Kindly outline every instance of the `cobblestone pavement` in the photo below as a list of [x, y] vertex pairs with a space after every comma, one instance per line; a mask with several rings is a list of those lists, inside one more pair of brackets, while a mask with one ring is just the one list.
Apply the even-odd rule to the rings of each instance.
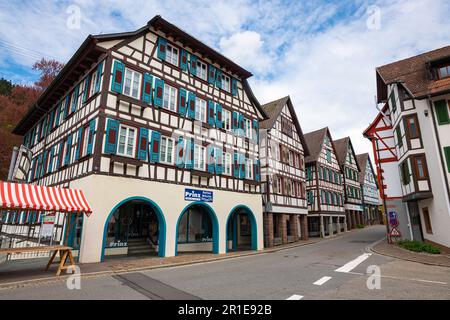
[[[162, 258], [155, 256], [119, 257], [108, 259], [104, 262], [100, 263], [78, 264], [82, 273], [83, 277], [125, 272], [140, 271], [150, 269], [179, 266], [189, 264], [200, 263], [260, 254], [278, 251], [328, 240], [315, 238], [305, 241], [301, 241], [258, 251], [241, 251], [231, 252], [224, 254], [202, 253], [195, 253], [183, 254], [173, 257]], [[10, 287], [16, 285], [28, 285], [29, 282], [37, 282], [42, 283], [48, 281], [52, 283], [59, 280], [63, 280], [69, 276], [62, 275], [59, 279], [55, 277], [56, 264], [49, 269], [49, 271], [43, 271], [49, 258], [40, 258], [38, 259], [32, 259], [8, 261], [0, 264], [0, 288], [5, 287]]]

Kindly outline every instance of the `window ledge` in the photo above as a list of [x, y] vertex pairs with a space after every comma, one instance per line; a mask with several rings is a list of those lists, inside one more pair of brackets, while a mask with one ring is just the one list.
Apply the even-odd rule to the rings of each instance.
[[213, 174], [206, 171], [202, 171], [194, 169], [191, 171], [192, 175], [194, 175], [203, 177], [207, 177], [209, 178], [213, 176]]
[[112, 162], [118, 162], [133, 165], [139, 167], [143, 165], [143, 163], [142, 161], [137, 159], [119, 155], [113, 155], [115, 154], [109, 156]]
[[263, 182], [253, 180], [245, 179], [243, 179], [244, 183], [252, 185], [259, 185]]

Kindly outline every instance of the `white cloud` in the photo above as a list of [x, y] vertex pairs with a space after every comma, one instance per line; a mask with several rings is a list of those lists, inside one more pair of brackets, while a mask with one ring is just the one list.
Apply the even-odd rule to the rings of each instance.
[[264, 52], [263, 47], [263, 42], [259, 33], [252, 31], [245, 31], [236, 33], [227, 38], [221, 38], [219, 45], [221, 52], [228, 57], [240, 64], [250, 69], [255, 73], [262, 75], [266, 74], [271, 68], [271, 59], [268, 51]]
[[[360, 0], [336, 2], [321, 0], [314, 1], [250, 0], [189, 1], [107, 0], [99, 1], [75, 0], [70, 2], [42, 1], [13, 1], [0, 3], [0, 39], [33, 50], [19, 56], [11, 50], [4, 50], [0, 42], [0, 73], [6, 74], [12, 71], [2, 66], [9, 62], [30, 67], [38, 54], [57, 57], [62, 61], [67, 61], [88, 34], [130, 31], [143, 26], [154, 15], [159, 14], [189, 33], [233, 59], [255, 75], [250, 81], [256, 95], [262, 103], [288, 94], [292, 96], [304, 133], [329, 125], [334, 139], [350, 135], [357, 152], [370, 152], [370, 144], [362, 136], [362, 132], [377, 113], [374, 105], [375, 85], [375, 67], [449, 44], [450, 24], [448, 17], [450, 2], [446, 0], [412, 0], [407, 2], [399, 0]], [[71, 30], [66, 27], [67, 7], [73, 3], [81, 8], [81, 30]], [[377, 5], [381, 11], [381, 29], [369, 30], [366, 25], [366, 10], [369, 5]]]

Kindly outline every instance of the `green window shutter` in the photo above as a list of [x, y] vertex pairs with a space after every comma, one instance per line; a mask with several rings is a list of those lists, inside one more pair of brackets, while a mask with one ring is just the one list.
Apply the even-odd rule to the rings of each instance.
[[209, 67], [208, 77], [208, 81], [209, 83], [214, 85], [215, 84], [216, 76], [216, 68], [214, 66], [210, 64]]
[[162, 60], [165, 60], [166, 58], [166, 53], [167, 41], [166, 39], [159, 36], [158, 39], [158, 44], [157, 57]]
[[232, 78], [232, 94], [233, 96], [237, 96], [238, 94], [237, 84], [237, 80], [234, 78]]
[[161, 137], [161, 133], [156, 131], [152, 131], [151, 138], [151, 145], [150, 158], [150, 162], [154, 163], [160, 161], [160, 147]]
[[197, 57], [195, 55], [191, 54], [190, 55], [190, 73], [195, 76], [197, 75]]
[[118, 136], [119, 128], [119, 121], [111, 119], [108, 119], [107, 124], [106, 134], [105, 137], [106, 141], [105, 142], [104, 153], [109, 154], [116, 154]]
[[187, 112], [188, 118], [193, 119], [195, 119], [196, 97], [195, 93], [194, 92], [190, 92], [188, 93], [187, 108]]
[[96, 119], [92, 119], [89, 124], [90, 129], [89, 133], [87, 149], [87, 155], [88, 155], [92, 154], [93, 148], [94, 135], [95, 133]]
[[187, 107], [187, 92], [184, 88], [180, 88], [179, 90], [178, 107], [179, 114], [184, 117], [186, 116], [187, 110], [186, 105]]
[[103, 61], [99, 63], [97, 67], [97, 76], [95, 86], [95, 93], [98, 93], [100, 90], [101, 78], [103, 67]]
[[164, 90], [164, 80], [157, 78], [156, 77], [155, 84], [155, 88], [153, 105], [156, 107], [161, 107], [163, 106]]
[[182, 49], [181, 48], [180, 55], [180, 67], [183, 71], [187, 71], [188, 67], [188, 55], [186, 50]]
[[138, 159], [145, 161], [147, 160], [148, 153], [149, 135], [149, 130], [146, 128], [140, 128], [139, 131], [139, 142], [138, 155]]
[[393, 114], [395, 112], [397, 108], [396, 103], [395, 96], [395, 92], [394, 89], [391, 93], [390, 97]]
[[405, 162], [403, 162], [401, 166], [402, 166], [402, 176], [403, 184], [406, 185], [410, 183], [410, 174], [408, 164], [406, 160]]
[[176, 146], [176, 164], [178, 168], [184, 168], [185, 164], [184, 165], [185, 154], [184, 141], [183, 136], [179, 136], [177, 145]]
[[398, 126], [395, 130], [396, 135], [399, 148], [403, 146], [403, 142], [401, 134], [400, 127]]
[[444, 152], [446, 160], [447, 168], [448, 173], [450, 173], [450, 146], [446, 146], [448, 147], [444, 147]]
[[148, 103], [146, 104], [150, 104], [152, 99], [152, 88], [153, 78], [151, 74], [147, 73], [145, 73], [144, 76], [142, 88], [142, 101]]
[[438, 123], [440, 125], [446, 124], [450, 123], [449, 113], [448, 109], [447, 102], [446, 100], [442, 100], [434, 102]]

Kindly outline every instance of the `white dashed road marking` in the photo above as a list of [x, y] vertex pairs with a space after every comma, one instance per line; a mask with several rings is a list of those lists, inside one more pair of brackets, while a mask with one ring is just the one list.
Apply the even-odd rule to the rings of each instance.
[[333, 277], [325, 276], [323, 277], [312, 284], [320, 286], [322, 285], [331, 279]]
[[285, 300], [300, 300], [304, 297], [300, 295], [295, 295], [295, 294], [290, 297]]
[[343, 266], [335, 270], [335, 272], [338, 272], [347, 273], [354, 269], [355, 268], [364, 261], [369, 258], [372, 254], [370, 253], [364, 253], [364, 254], [349, 262]]

